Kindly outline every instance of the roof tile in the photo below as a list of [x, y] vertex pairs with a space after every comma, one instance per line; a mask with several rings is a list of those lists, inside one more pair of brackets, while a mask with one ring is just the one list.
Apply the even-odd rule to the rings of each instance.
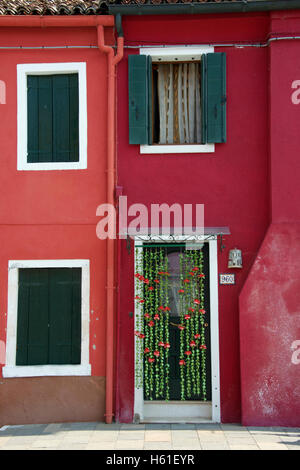
[[0, 0], [0, 15], [94, 15], [107, 14], [109, 5], [112, 4], [145, 5], [154, 4], [152, 5], [179, 3], [226, 3], [230, 2], [243, 3], [243, 0], [198, 0], [194, 2], [191, 0]]
[[111, 0], [0, 0], [0, 15], [73, 15], [80, 14], [85, 15], [102, 14], [107, 12], [107, 5]]

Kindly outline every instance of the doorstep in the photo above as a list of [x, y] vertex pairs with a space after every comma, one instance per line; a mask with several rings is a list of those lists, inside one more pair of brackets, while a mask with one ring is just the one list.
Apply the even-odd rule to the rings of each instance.
[[154, 417], [144, 418], [143, 420], [139, 420], [141, 424], [152, 424], [150, 423], [156, 424], [154, 423], [161, 424], [212, 424], [215, 422], [210, 419], [200, 418], [181, 417], [179, 418], [170, 418]]
[[157, 400], [152, 401], [144, 401], [143, 410], [143, 414], [140, 420], [141, 423], [212, 423], [212, 402], [196, 401], [169, 401], [169, 402]]

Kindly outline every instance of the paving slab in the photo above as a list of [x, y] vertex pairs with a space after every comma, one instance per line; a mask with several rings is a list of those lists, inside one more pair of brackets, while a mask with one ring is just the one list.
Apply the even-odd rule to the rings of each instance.
[[148, 441], [150, 442], [144, 442], [144, 446], [143, 449], [146, 450], [173, 450], [173, 447], [171, 442], [152, 442]]
[[61, 443], [61, 441], [52, 439], [50, 440], [40, 439], [36, 439], [38, 440], [35, 440], [31, 447], [36, 448], [47, 448], [45, 449], [53, 448], [57, 448]]
[[229, 450], [230, 448], [228, 443], [220, 443], [218, 444], [214, 443], [210, 443], [205, 442], [201, 443], [202, 450]]
[[118, 440], [143, 440], [144, 442], [145, 436], [145, 435], [144, 431], [138, 431], [132, 430], [134, 431], [129, 431], [121, 430], [118, 434]]
[[173, 443], [173, 449], [176, 450], [201, 450], [202, 448], [199, 441], [185, 440], [181, 442], [183, 443], [177, 445], [176, 443]]
[[88, 436], [67, 436], [69, 437], [64, 437], [60, 442], [63, 444], [67, 445], [72, 444], [76, 444], [80, 445], [87, 444], [90, 442], [90, 437]]
[[286, 437], [284, 435], [280, 436], [275, 434], [269, 433], [271, 434], [251, 434], [251, 436], [257, 441], [268, 442], [280, 442], [282, 438]]
[[195, 429], [198, 431], [218, 431], [222, 432], [222, 429], [220, 424], [214, 423], [208, 423], [202, 424], [204, 423], [197, 423], [199, 424], [195, 424]]
[[280, 438], [280, 442], [283, 443], [287, 445], [292, 445], [290, 444], [296, 445], [300, 445], [300, 441], [299, 437], [295, 436], [285, 435], [287, 436], [283, 436]]
[[146, 427], [146, 424], [129, 424], [125, 423], [123, 424], [119, 424], [120, 431], [127, 430], [131, 431], [133, 430], [140, 431], [144, 431]]
[[244, 429], [242, 425], [238, 424], [226, 424], [221, 423], [220, 426], [221, 429], [225, 431], [225, 430], [230, 431], [240, 431]]
[[9, 436], [0, 437], [0, 450], [11, 438], [11, 436], [7, 435]]
[[230, 443], [230, 450], [244, 450], [248, 451], [252, 450], [256, 451], [260, 450], [258, 446], [254, 445], [231, 445]]
[[173, 423], [170, 425], [170, 429], [173, 431], [180, 430], [178, 431], [183, 431], [191, 430], [193, 431], [197, 429], [195, 424], [189, 423], [183, 424], [177, 423]]
[[39, 437], [37, 436], [23, 436], [19, 435], [21, 436], [13, 436], [7, 441], [5, 445], [7, 446], [18, 445], [30, 445]]
[[43, 425], [39, 425], [35, 424], [36, 425], [27, 425], [21, 426], [15, 429], [14, 432], [15, 435], [19, 435], [26, 436], [24, 435], [33, 436], [38, 436], [43, 433], [45, 429], [47, 426], [47, 424]]
[[196, 430], [185, 430], [179, 431], [181, 430], [175, 430], [177, 431], [172, 430], [171, 433], [172, 440], [175, 441], [185, 439], [197, 439], [198, 441], [198, 435]]
[[100, 442], [98, 443], [105, 442], [115, 442], [117, 439], [119, 435], [119, 431], [117, 430], [111, 430], [107, 431], [99, 430], [95, 430], [91, 436], [89, 442]]
[[69, 430], [71, 429], [67, 430], [63, 433], [63, 438], [80, 438], [82, 437], [87, 438], [91, 437], [94, 433], [94, 430]]
[[48, 425], [47, 425], [43, 431], [42, 434], [46, 434], [53, 435], [55, 432], [55, 434], [59, 432], [64, 432], [63, 429], [63, 424], [61, 423], [53, 423]]
[[114, 450], [116, 446], [116, 443], [114, 442], [101, 442], [103, 443], [97, 442], [92, 442], [90, 441], [85, 448], [85, 450]]
[[15, 445], [7, 446], [9, 445], [1, 447], [1, 450], [10, 451], [17, 450], [26, 451], [24, 450], [29, 450], [32, 448], [28, 445]]
[[167, 441], [171, 442], [172, 437], [171, 435], [171, 431], [165, 430], [159, 431], [161, 430], [146, 430], [145, 433], [145, 441], [153, 441], [162, 442]]
[[222, 442], [222, 441], [226, 442], [226, 435], [225, 437], [224, 433], [220, 434], [213, 434], [202, 432], [198, 432], [198, 436], [200, 440], [200, 441], [209, 442]]
[[288, 450], [287, 446], [285, 444], [273, 443], [258, 443], [260, 450]]
[[227, 440], [227, 444], [228, 443], [230, 447], [235, 446], [243, 446], [254, 445], [258, 450], [258, 445], [254, 440], [250, 440], [246, 438], [242, 438], [244, 439], [235, 439]]
[[117, 440], [115, 445], [115, 449], [120, 450], [143, 450], [144, 445], [144, 441], [128, 440], [122, 440], [124, 441]]
[[170, 430], [172, 425], [173, 424], [161, 423], [145, 423], [145, 430]]

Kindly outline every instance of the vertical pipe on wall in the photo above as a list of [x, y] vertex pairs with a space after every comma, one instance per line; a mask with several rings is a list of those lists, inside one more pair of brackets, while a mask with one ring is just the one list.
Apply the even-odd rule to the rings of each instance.
[[[115, 186], [115, 106], [116, 101], [115, 98], [116, 87], [115, 72], [117, 63], [122, 59], [123, 55], [124, 37], [117, 36], [117, 52], [115, 56], [113, 47], [105, 45], [104, 36], [104, 29], [103, 25], [98, 25], [97, 28], [99, 50], [108, 55], [108, 90], [107, 113], [107, 203], [115, 206], [114, 190]], [[113, 367], [114, 341], [114, 305], [115, 273], [114, 269], [115, 261], [115, 240], [108, 237], [107, 242], [107, 303], [106, 332], [106, 408], [105, 419], [107, 424], [112, 423], [113, 413], [113, 387], [114, 371]]]

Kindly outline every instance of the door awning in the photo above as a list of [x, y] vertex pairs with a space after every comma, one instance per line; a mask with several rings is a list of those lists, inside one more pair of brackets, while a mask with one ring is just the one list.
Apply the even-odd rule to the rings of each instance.
[[124, 230], [120, 230], [119, 233], [120, 238], [134, 238], [135, 240], [146, 241], [162, 241], [167, 242], [195, 240], [196, 241], [202, 241], [208, 238], [217, 238], [218, 236], [229, 235], [231, 234], [229, 227], [224, 226], [222, 227], [167, 227], [169, 228], [159, 227], [155, 228], [151, 227], [143, 227], [138, 229], [129, 227]]

